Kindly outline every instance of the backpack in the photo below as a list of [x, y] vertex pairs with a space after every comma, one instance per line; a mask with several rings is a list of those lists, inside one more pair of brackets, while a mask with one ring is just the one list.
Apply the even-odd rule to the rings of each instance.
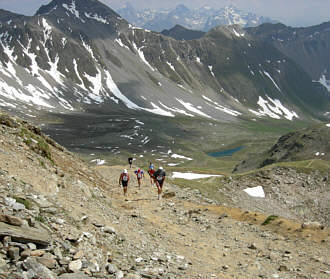
[[141, 172], [138, 172], [137, 174], [137, 178], [141, 178], [142, 176]]

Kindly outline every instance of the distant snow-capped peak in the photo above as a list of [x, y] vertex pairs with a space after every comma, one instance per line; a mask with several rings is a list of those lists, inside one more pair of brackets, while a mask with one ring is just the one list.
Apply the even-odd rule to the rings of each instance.
[[217, 26], [231, 25], [235, 24], [240, 25], [243, 27], [250, 27], [259, 25], [268, 22], [275, 22], [268, 18], [239, 10], [238, 8], [233, 5], [226, 6], [220, 9], [215, 9], [210, 6], [206, 5], [200, 8], [192, 9], [192, 10], [181, 4], [170, 10], [154, 10], [146, 9], [138, 12], [131, 6], [125, 6], [125, 8], [119, 9], [118, 13], [124, 18], [135, 25], [156, 31], [160, 31], [171, 28], [178, 24], [190, 29], [205, 31], [208, 31]]

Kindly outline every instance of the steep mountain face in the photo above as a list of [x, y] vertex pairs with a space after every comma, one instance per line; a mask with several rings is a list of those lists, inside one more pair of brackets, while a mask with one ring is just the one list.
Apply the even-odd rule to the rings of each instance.
[[247, 32], [256, 36], [262, 40], [274, 46], [283, 53], [291, 58], [307, 72], [313, 80], [318, 81], [326, 87], [330, 91], [329, 81], [330, 79], [330, 21], [316, 26], [302, 28], [296, 28], [288, 27], [282, 24], [278, 24], [274, 25], [268, 24], [263, 25], [257, 28], [248, 29]]
[[330, 159], [330, 144], [329, 140], [330, 136], [330, 124], [321, 124], [316, 126], [311, 127], [298, 131], [289, 133], [280, 137], [276, 144], [262, 155], [247, 160], [236, 166], [235, 171], [244, 171], [263, 167], [274, 163], [283, 162], [300, 161], [304, 160], [319, 159], [329, 161]]
[[181, 4], [176, 7], [172, 10], [160, 10], [160, 11], [148, 9], [139, 12], [135, 10], [133, 6], [129, 4], [125, 4], [123, 8], [119, 9], [118, 13], [130, 22], [137, 26], [159, 32], [165, 29], [170, 29], [177, 25], [181, 25], [189, 29], [198, 30], [206, 32], [217, 26], [235, 25], [236, 24], [242, 27], [250, 27], [257, 26], [266, 22], [273, 23], [276, 22], [266, 17], [260, 16], [250, 13], [243, 12], [232, 5], [223, 7], [224, 8], [218, 10], [208, 6], [204, 6], [198, 9], [191, 10], [185, 6]]
[[1, 63], [0, 74], [0, 104], [10, 109], [22, 110], [32, 116], [36, 116], [35, 107], [52, 111], [85, 110], [90, 109], [108, 111], [131, 110], [171, 117], [180, 115], [187, 117], [201, 117], [226, 121], [237, 121], [239, 117], [250, 118], [266, 116], [277, 119], [301, 119], [312, 116], [319, 117], [329, 110], [329, 98], [320, 85], [313, 83], [304, 71], [274, 47], [250, 35], [238, 26], [223, 27], [215, 28], [198, 40], [180, 41], [156, 33], [133, 27], [106, 6], [96, 0], [55, 0], [40, 9], [34, 17], [14, 16], [8, 21], [8, 12], [1, 11], [0, 35], [1, 39], [0, 50]]

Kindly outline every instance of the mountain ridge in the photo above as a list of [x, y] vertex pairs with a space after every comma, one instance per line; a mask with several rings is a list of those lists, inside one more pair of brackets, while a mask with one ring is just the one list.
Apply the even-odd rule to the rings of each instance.
[[[83, 110], [95, 105], [111, 111], [116, 110], [128, 109], [172, 117], [179, 115], [191, 117], [202, 117], [224, 121], [239, 121], [240, 117], [250, 118], [267, 116], [275, 119], [322, 118], [328, 109], [329, 101], [321, 86], [313, 82], [295, 63], [272, 46], [254, 36], [238, 26], [216, 27], [201, 38], [189, 41], [177, 41], [157, 33], [135, 27], [119, 17], [114, 11], [97, 1], [84, 0], [78, 4], [72, 0], [52, 1], [41, 9], [36, 16], [20, 19], [16, 19], [15, 23], [4, 22], [1, 27], [1, 53], [2, 61], [1, 82], [2, 104], [13, 109], [17, 106], [16, 101], [29, 104], [33, 103], [43, 109], [64, 111]], [[86, 13], [90, 4], [95, 10], [90, 10], [91, 14]]]

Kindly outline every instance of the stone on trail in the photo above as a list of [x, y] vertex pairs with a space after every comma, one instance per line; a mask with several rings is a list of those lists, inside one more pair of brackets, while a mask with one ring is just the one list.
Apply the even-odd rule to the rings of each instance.
[[112, 234], [116, 234], [116, 232], [114, 228], [109, 226], [107, 226], [103, 228], [103, 231], [106, 233]]
[[128, 279], [141, 279], [141, 276], [137, 274], [130, 273], [128, 274], [123, 278]]
[[76, 273], [66, 273], [59, 276], [58, 279], [90, 279], [90, 277], [82, 272], [78, 272]]
[[106, 271], [110, 274], [115, 274], [117, 270], [117, 267], [114, 265], [110, 263], [108, 264], [107, 264], [105, 268], [106, 268]]
[[317, 230], [322, 229], [325, 227], [318, 222], [306, 222], [302, 224], [301, 227], [303, 229]]
[[81, 270], [82, 266], [82, 262], [81, 260], [78, 260], [70, 262], [69, 266], [69, 270], [73, 272], [76, 272]]

